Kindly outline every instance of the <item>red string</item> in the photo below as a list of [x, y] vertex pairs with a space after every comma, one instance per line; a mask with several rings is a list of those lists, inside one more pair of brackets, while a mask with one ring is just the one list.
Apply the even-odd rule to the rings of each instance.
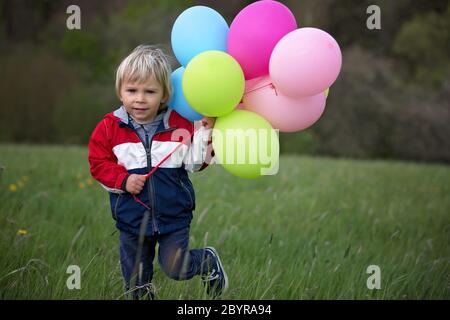
[[265, 85], [251, 90], [244, 93], [247, 94], [248, 94], [257, 90], [270, 86], [273, 88], [274, 88], [273, 84], [271, 83], [266, 85]]
[[[173, 151], [172, 151], [157, 164], [150, 172], [145, 175], [146, 179], [148, 179], [164, 162], [184, 144], [189, 140], [190, 140], [195, 133], [199, 129], [195, 129], [189, 136], [184, 139], [183, 140], [180, 144], [175, 147]], [[150, 210], [150, 207], [148, 206], [143, 202], [135, 195], [133, 195], [134, 200], [138, 203], [145, 207], [146, 209]]]
[[270, 84], [272, 88], [275, 92], [276, 96], [278, 96], [278, 94], [276, 88], [273, 84], [272, 82], [271, 84]]
[[133, 197], [135, 201], [143, 206], [150, 211], [150, 207], [148, 206], [143, 202], [135, 195], [133, 195]]

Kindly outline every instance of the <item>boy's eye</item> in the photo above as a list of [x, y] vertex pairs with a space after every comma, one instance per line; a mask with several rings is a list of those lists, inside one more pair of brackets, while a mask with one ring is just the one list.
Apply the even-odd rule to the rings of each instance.
[[127, 92], [133, 93], [136, 92], [136, 89], [127, 89]]
[[149, 93], [152, 94], [156, 92], [153, 90], [146, 90], [146, 93]]

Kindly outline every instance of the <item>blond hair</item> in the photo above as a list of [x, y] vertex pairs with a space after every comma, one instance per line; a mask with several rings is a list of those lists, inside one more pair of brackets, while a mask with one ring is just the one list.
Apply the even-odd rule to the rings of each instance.
[[117, 96], [120, 98], [120, 92], [122, 84], [126, 81], [135, 82], [144, 82], [153, 75], [158, 83], [163, 87], [163, 99], [168, 100], [172, 93], [172, 89], [170, 77], [171, 75], [171, 67], [168, 58], [161, 49], [154, 46], [146, 45], [139, 45], [121, 62], [116, 72], [116, 80], [115, 87]]

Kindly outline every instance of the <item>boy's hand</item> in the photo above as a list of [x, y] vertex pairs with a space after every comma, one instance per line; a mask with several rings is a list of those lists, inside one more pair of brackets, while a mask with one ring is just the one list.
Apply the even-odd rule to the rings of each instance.
[[205, 117], [200, 121], [202, 121], [202, 125], [207, 129], [212, 129], [214, 126], [216, 118], [206, 117]]
[[144, 186], [146, 179], [146, 175], [131, 174], [128, 178], [125, 187], [127, 192], [131, 193], [131, 194], [135, 195], [139, 194], [142, 190]]

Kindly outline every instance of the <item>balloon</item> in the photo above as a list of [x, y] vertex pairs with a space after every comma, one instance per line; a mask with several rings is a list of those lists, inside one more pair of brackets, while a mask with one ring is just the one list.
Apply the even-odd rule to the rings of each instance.
[[289, 96], [294, 97], [310, 96], [323, 92], [332, 85], [337, 78], [342, 64], [342, 55], [338, 44], [334, 38], [324, 31], [314, 28], [300, 28], [284, 36], [275, 47], [271, 55], [269, 69], [270, 76], [277, 89]]
[[278, 169], [279, 157], [279, 142], [277, 133], [264, 118], [252, 112], [244, 110], [235, 110], [225, 116], [217, 118], [212, 135], [212, 142], [215, 153], [216, 159], [226, 170], [236, 176], [250, 179], [259, 177], [263, 175], [270, 175], [275, 174]]
[[196, 56], [188, 65], [185, 71], [182, 82], [183, 91], [189, 104], [199, 113], [209, 117], [217, 117], [222, 116], [232, 111], [241, 100], [244, 90], [245, 82], [242, 70], [239, 65], [231, 56], [226, 53], [218, 51], [207, 51]]
[[263, 0], [252, 3], [239, 12], [231, 24], [228, 37], [228, 51], [240, 64], [243, 70], [246, 79], [249, 79], [269, 74], [269, 60], [274, 47], [281, 38], [297, 28], [297, 23], [295, 18], [291, 11], [286, 6], [279, 2], [268, 0]]
[[185, 67], [180, 67], [173, 72], [172, 71], [171, 80], [173, 89], [173, 93], [171, 98], [168, 103], [168, 106], [172, 108], [178, 112], [182, 116], [192, 122], [197, 121], [203, 118], [203, 116], [195, 111], [188, 103], [184, 95], [182, 88], [182, 78], [185, 71]]
[[253, 81], [250, 86], [246, 86], [246, 93], [243, 99], [244, 109], [257, 113], [269, 121], [272, 126], [282, 132], [295, 132], [303, 130], [314, 124], [321, 116], [325, 108], [326, 98], [322, 91], [317, 95], [300, 98], [295, 98], [289, 97], [280, 92], [271, 82], [270, 78], [266, 76]]
[[229, 30], [228, 24], [225, 20], [217, 11], [205, 6], [194, 6], [186, 10], [178, 16], [173, 26], [171, 34], [171, 41], [173, 52], [182, 66], [186, 67], [190, 60], [198, 54], [205, 51], [212, 50], [227, 51], [227, 38]]

